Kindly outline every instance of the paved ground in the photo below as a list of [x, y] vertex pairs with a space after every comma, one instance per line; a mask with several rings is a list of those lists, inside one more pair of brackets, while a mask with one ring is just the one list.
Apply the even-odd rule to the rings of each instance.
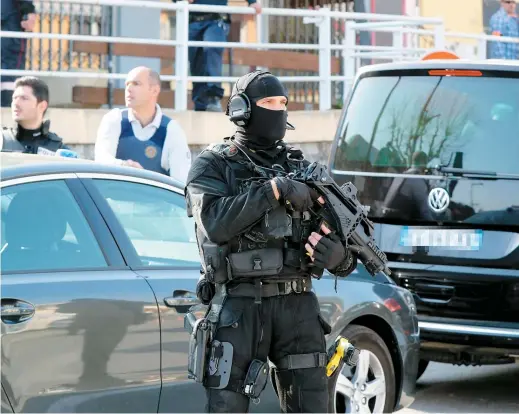
[[418, 383], [416, 400], [408, 409], [400, 410], [398, 414], [438, 413], [519, 413], [519, 364], [502, 366], [472, 367], [460, 367], [444, 364], [435, 364], [431, 363]]

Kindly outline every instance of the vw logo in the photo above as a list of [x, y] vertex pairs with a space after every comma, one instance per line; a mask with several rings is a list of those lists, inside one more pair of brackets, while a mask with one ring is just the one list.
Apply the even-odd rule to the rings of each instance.
[[447, 208], [450, 202], [450, 197], [448, 193], [444, 188], [440, 187], [436, 187], [431, 190], [428, 196], [428, 202], [429, 206], [434, 212], [439, 213], [444, 212]]

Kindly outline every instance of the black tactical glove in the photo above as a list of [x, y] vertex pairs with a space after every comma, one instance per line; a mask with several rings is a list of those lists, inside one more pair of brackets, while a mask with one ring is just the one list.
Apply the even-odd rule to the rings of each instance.
[[346, 253], [345, 257], [339, 265], [334, 268], [328, 270], [336, 276], [341, 277], [347, 277], [356, 269], [358, 261], [356, 256], [352, 254], [350, 250], [346, 249], [345, 251]]
[[196, 296], [204, 305], [208, 305], [211, 301], [215, 294], [215, 289], [214, 284], [210, 282], [203, 276], [199, 279], [196, 288]]
[[338, 236], [331, 232], [330, 234], [323, 236], [313, 248], [314, 252], [313, 251], [314, 265], [317, 267], [330, 270], [335, 269], [338, 265], [342, 263], [345, 258], [347, 258], [347, 251]]
[[308, 210], [319, 197], [318, 193], [303, 183], [298, 182], [285, 177], [276, 177], [274, 180], [280, 194], [280, 200], [291, 202], [290, 203], [295, 211], [303, 212]]

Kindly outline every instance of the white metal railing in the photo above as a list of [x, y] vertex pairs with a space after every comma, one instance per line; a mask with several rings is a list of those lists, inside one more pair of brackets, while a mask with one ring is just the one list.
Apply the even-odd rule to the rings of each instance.
[[[416, 59], [432, 48], [405, 45], [403, 41], [404, 36], [415, 35], [433, 36], [434, 49], [444, 49], [446, 37], [475, 39], [486, 46], [487, 41], [519, 42], [519, 40], [494, 36], [457, 33], [445, 33], [443, 19], [379, 14], [333, 11], [325, 7], [318, 10], [271, 8], [264, 8], [261, 14], [256, 15], [257, 29], [259, 30], [263, 16], [300, 16], [305, 24], [315, 24], [318, 28], [318, 44], [301, 44], [222, 42], [190, 41], [188, 37], [189, 12], [207, 12], [237, 14], [256, 14], [250, 7], [215, 6], [190, 4], [186, 1], [166, 3], [160, 1], [124, 0], [53, 0], [59, 3], [145, 8], [176, 11], [176, 40], [167, 40], [121, 37], [73, 35], [54, 33], [35, 33], [0, 31], [0, 37], [52, 39], [109, 43], [128, 43], [170, 46], [176, 48], [174, 75], [162, 77], [165, 81], [175, 81], [175, 109], [180, 111], [187, 110], [188, 82], [231, 82], [237, 80], [235, 76], [208, 77], [196, 76], [189, 76], [188, 46], [270, 50], [274, 49], [309, 50], [317, 50], [319, 55], [319, 70], [317, 76], [279, 76], [282, 82], [314, 81], [319, 83], [319, 110], [331, 109], [332, 81], [342, 81], [346, 90], [353, 79], [362, 59], [376, 59], [391, 60]], [[2, 69], [0, 75], [22, 76], [27, 75], [76, 78], [122, 79], [126, 77], [126, 73], [106, 73], [51, 71], [6, 70]], [[355, 40], [357, 31], [385, 31], [393, 34], [393, 46], [384, 46], [358, 45]], [[345, 39], [343, 44], [332, 44], [331, 19], [338, 19], [345, 22]], [[343, 67], [343, 75], [331, 76], [332, 50], [342, 51]], [[425, 25], [433, 26], [431, 30], [420, 29]], [[360, 24], [354, 20], [367, 21]], [[480, 58], [485, 58], [482, 53], [478, 53]]]
[[[319, 70], [317, 76], [281, 76], [280, 80], [284, 82], [312, 81], [319, 82], [319, 110], [327, 110], [331, 108], [331, 81], [352, 81], [355, 71], [335, 76], [331, 75], [332, 50], [342, 50], [346, 59], [351, 51], [370, 53], [372, 57], [390, 59], [403, 54], [424, 52], [421, 48], [400, 48], [376, 46], [364, 46], [353, 43], [348, 51], [348, 45], [332, 45], [331, 36], [331, 19], [338, 19], [346, 21], [359, 20], [375, 20], [381, 25], [392, 26], [396, 23], [410, 25], [422, 25], [426, 24], [443, 27], [442, 19], [362, 13], [333, 11], [325, 7], [318, 10], [264, 8], [261, 14], [256, 15], [257, 28], [261, 27], [262, 16], [296, 16], [303, 17], [305, 23], [318, 25], [318, 44], [279, 44], [263, 42], [257, 43], [188, 41], [189, 12], [207, 12], [237, 14], [255, 14], [253, 9], [246, 7], [214, 6], [190, 4], [186, 1], [167, 3], [158, 1], [124, 0], [55, 0], [56, 3], [76, 3], [123, 7], [151, 8], [176, 12], [176, 40], [166, 40], [118, 37], [72, 35], [53, 33], [0, 32], [0, 36], [24, 38], [55, 39], [74, 41], [85, 41], [109, 43], [129, 43], [171, 46], [176, 48], [174, 76], [163, 76], [164, 80], [175, 81], [175, 110], [187, 110], [188, 82], [203, 82], [214, 81], [219, 82], [234, 81], [238, 78], [233, 76], [211, 77], [189, 76], [188, 47], [195, 46], [270, 50], [274, 49], [309, 50], [317, 50], [319, 54]], [[126, 73], [100, 73], [84, 72], [1, 70], [0, 74], [17, 76], [30, 75], [61, 77], [114, 79], [125, 79]]]

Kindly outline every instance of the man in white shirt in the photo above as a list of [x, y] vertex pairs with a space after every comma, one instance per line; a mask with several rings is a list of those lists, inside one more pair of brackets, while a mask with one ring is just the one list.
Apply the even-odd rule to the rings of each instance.
[[160, 92], [160, 74], [146, 67], [137, 67], [130, 71], [126, 80], [125, 93], [126, 109], [113, 109], [104, 116], [98, 129], [97, 138], [95, 146], [95, 161], [137, 167], [169, 175], [182, 183], [186, 182], [188, 172], [191, 165], [191, 155], [184, 132], [178, 123], [162, 113], [161, 108], [157, 103]]

